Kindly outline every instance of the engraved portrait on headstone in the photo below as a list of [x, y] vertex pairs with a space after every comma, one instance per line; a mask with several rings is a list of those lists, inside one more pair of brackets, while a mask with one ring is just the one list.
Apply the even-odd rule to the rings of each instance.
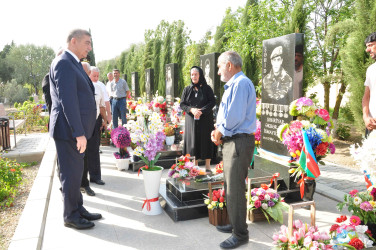
[[277, 133], [277, 129], [281, 124], [288, 123], [294, 118], [289, 115], [289, 105], [294, 99], [301, 98], [302, 74], [300, 80], [295, 73], [296, 65], [301, 63], [296, 61], [296, 55], [297, 45], [303, 46], [303, 34], [290, 34], [285, 36], [269, 39], [263, 41], [263, 50], [262, 73], [263, 77], [262, 84], [261, 122], [261, 129], [262, 133], [261, 140], [261, 147], [266, 150], [283, 155], [288, 155], [287, 149], [279, 139]]
[[204, 74], [207, 84], [213, 89], [214, 89], [213, 81], [210, 75], [211, 69], [210, 60], [208, 57], [205, 61]]
[[292, 86], [292, 79], [290, 76], [282, 66], [284, 57], [283, 52], [283, 46], [280, 45], [274, 48], [270, 56], [270, 60], [272, 67], [270, 71], [265, 77], [263, 81], [264, 89], [267, 93], [268, 97], [275, 100], [279, 100], [286, 97], [287, 93], [291, 90]]
[[166, 71], [166, 96], [173, 94], [171, 93], [172, 87], [172, 77], [171, 66], [168, 65]]

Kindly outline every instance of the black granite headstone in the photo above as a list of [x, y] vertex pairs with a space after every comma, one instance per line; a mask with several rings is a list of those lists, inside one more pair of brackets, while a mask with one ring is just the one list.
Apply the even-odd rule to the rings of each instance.
[[149, 102], [153, 99], [154, 83], [154, 69], [150, 68], [145, 70], [145, 89], [147, 101]]
[[220, 54], [221, 53], [210, 53], [212, 54], [201, 55], [200, 58], [201, 67], [204, 73], [205, 78], [208, 84], [213, 90], [215, 96], [217, 96], [217, 104], [219, 103], [223, 91], [221, 87], [220, 80], [220, 76], [217, 74], [218, 70], [218, 58]]
[[170, 112], [174, 101], [175, 97], [178, 97], [178, 64], [174, 63], [170, 64], [165, 65], [166, 72], [166, 99], [168, 112]]
[[[261, 147], [266, 150], [281, 155], [288, 155], [287, 149], [279, 139], [277, 133], [277, 128], [282, 124], [291, 122], [293, 117], [289, 115], [289, 104], [295, 99], [301, 97], [302, 93], [302, 74], [299, 82], [299, 74], [295, 74], [295, 49], [303, 46], [304, 40], [303, 34], [290, 34], [283, 36], [263, 41], [263, 50], [262, 73], [263, 79], [262, 88], [261, 121]], [[297, 80], [295, 84], [295, 79]]]
[[140, 96], [139, 89], [139, 79], [138, 72], [132, 72], [132, 95], [134, 99], [135, 99]]

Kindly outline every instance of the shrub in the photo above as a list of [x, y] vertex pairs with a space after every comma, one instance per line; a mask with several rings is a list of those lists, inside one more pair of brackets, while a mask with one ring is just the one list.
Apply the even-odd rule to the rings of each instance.
[[[47, 132], [48, 129], [47, 126], [49, 120], [48, 117], [43, 117], [40, 115], [42, 110], [43, 106], [42, 104], [36, 104], [32, 101], [24, 101], [22, 105], [21, 104], [17, 104], [17, 110], [21, 110], [25, 112], [26, 120], [27, 131], [30, 131], [38, 127], [41, 131], [42, 132]], [[23, 119], [23, 114], [21, 113], [16, 113], [15, 118], [18, 119]]]
[[12, 206], [15, 197], [18, 191], [17, 187], [21, 184], [22, 178], [22, 172], [23, 168], [37, 164], [35, 162], [31, 163], [17, 163], [15, 160], [11, 160], [7, 158], [0, 158], [0, 207], [8, 207]]
[[341, 124], [338, 124], [338, 129], [337, 127], [336, 133], [340, 139], [345, 140], [349, 138], [350, 136], [350, 126], [345, 125]]

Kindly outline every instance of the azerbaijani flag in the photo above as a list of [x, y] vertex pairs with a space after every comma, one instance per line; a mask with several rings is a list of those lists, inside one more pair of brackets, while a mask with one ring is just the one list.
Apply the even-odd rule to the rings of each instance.
[[318, 166], [317, 161], [310, 143], [307, 134], [305, 130], [303, 128], [302, 132], [303, 138], [303, 146], [301, 154], [299, 161], [299, 163], [306, 172], [308, 177], [316, 178], [320, 175], [320, 171]]

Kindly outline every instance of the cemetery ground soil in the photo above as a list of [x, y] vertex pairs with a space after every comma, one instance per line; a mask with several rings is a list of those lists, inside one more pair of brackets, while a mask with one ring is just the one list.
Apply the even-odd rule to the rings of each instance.
[[[8, 208], [0, 208], [0, 250], [7, 249], [13, 236], [27, 199], [35, 178], [37, 174], [39, 168], [39, 164], [34, 166], [24, 169], [23, 174], [23, 182], [19, 189], [19, 195], [16, 197], [12, 207]], [[342, 140], [334, 139], [334, 143], [336, 147], [336, 153], [332, 155], [328, 155], [324, 160], [343, 166], [354, 168], [356, 168], [349, 151], [349, 146], [355, 143], [359, 143], [362, 137], [361, 133], [354, 130], [351, 132], [351, 136], [347, 141]]]

